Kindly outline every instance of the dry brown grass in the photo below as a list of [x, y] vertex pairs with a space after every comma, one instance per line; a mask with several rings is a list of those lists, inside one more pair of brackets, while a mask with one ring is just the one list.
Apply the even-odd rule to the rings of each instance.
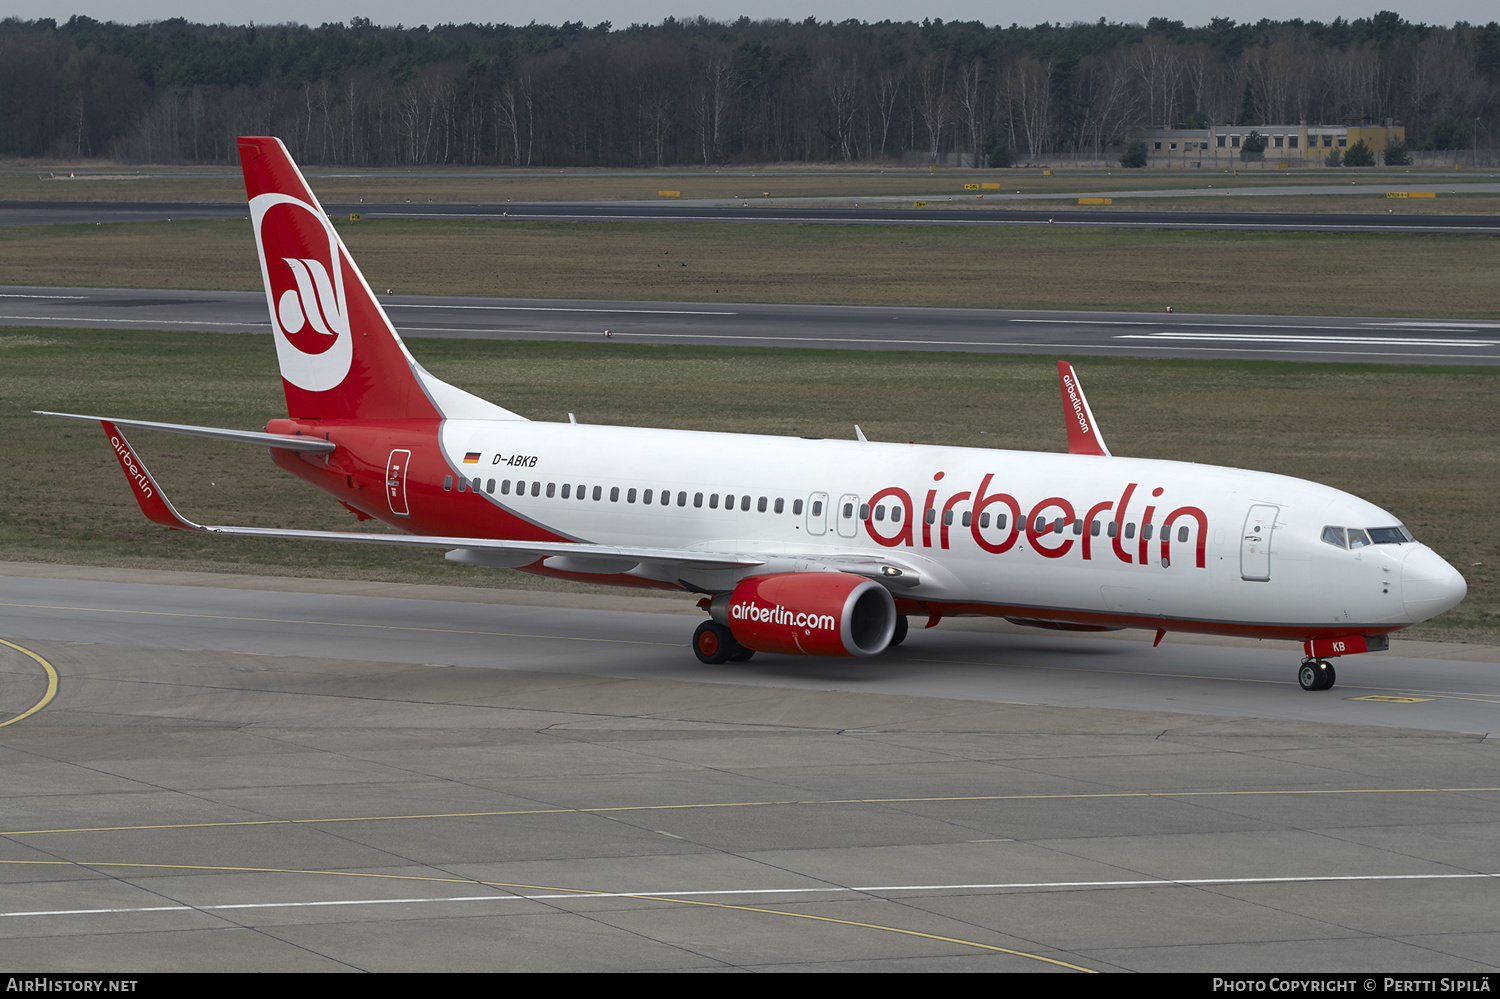
[[[597, 223], [364, 221], [340, 229], [373, 286], [405, 292], [507, 296], [1155, 311], [1167, 305], [1191, 312], [1492, 317], [1500, 298], [1500, 241], [1489, 237], [1046, 229], [1035, 227], [956, 228], [678, 223]], [[182, 288], [257, 289], [258, 270], [247, 222], [234, 220], [88, 226], [0, 227], [0, 269], [13, 284]]]
[[[1357, 493], [1393, 512], [1466, 574], [1471, 596], [1460, 608], [1419, 632], [1433, 638], [1500, 640], [1500, 537], [1492, 528], [1500, 513], [1500, 369], [1088, 359], [1079, 366], [1096, 412], [1116, 453], [1255, 468], [1314, 479]], [[284, 411], [270, 343], [266, 336], [29, 330], [0, 333], [0, 433], [7, 442], [8, 475], [0, 483], [0, 559], [499, 585], [553, 585], [515, 574], [447, 564], [435, 554], [189, 536], [163, 531], [141, 518], [97, 427], [30, 416], [33, 407], [254, 429]], [[560, 420], [571, 410], [586, 422], [849, 438], [857, 421], [871, 438], [982, 447], [1065, 449], [1053, 359], [1014, 356], [540, 344], [421, 339], [410, 346], [434, 373], [534, 418]], [[133, 439], [186, 515], [208, 522], [352, 530], [355, 519], [331, 500], [267, 464], [265, 451], [140, 431]]]

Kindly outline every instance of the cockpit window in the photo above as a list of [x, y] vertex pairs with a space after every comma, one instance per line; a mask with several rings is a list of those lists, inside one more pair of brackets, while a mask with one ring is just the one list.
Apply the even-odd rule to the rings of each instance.
[[1323, 542], [1337, 547], [1354, 550], [1374, 544], [1397, 544], [1414, 542], [1415, 538], [1402, 526], [1398, 525], [1394, 527], [1373, 528], [1369, 529], [1324, 526], [1321, 538]]

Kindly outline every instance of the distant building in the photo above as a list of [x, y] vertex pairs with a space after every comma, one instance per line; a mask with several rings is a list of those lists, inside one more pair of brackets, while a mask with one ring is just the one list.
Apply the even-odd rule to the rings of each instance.
[[1260, 160], [1267, 163], [1303, 166], [1320, 165], [1333, 150], [1345, 151], [1352, 145], [1362, 140], [1378, 157], [1391, 140], [1405, 144], [1405, 127], [1387, 120], [1383, 125], [1368, 124], [1363, 118], [1354, 118], [1342, 125], [1222, 125], [1196, 129], [1181, 128], [1140, 130], [1133, 136], [1146, 142], [1149, 165], [1197, 168], [1226, 168], [1243, 161], [1241, 154], [1246, 137], [1253, 131], [1265, 140], [1265, 148]]

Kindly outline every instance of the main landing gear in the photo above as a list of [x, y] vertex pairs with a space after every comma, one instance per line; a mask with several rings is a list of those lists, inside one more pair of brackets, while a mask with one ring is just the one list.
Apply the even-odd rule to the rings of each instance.
[[746, 662], [754, 656], [754, 650], [745, 647], [738, 642], [727, 628], [712, 620], [701, 622], [695, 631], [693, 638], [693, 650], [702, 663], [716, 665], [726, 662]]
[[1305, 659], [1299, 668], [1298, 673], [1298, 683], [1304, 691], [1315, 691], [1332, 689], [1336, 680], [1336, 672], [1332, 664], [1324, 659]]

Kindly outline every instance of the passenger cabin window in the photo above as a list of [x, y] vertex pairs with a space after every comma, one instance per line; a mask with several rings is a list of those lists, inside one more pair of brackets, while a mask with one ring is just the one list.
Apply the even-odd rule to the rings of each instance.
[[793, 501], [793, 507], [792, 511], [794, 515], [800, 516], [802, 514], [803, 506], [803, 502], [800, 498]]
[[443, 489], [446, 491], [451, 491], [453, 483], [453, 478], [450, 474], [444, 477], [443, 484]]

